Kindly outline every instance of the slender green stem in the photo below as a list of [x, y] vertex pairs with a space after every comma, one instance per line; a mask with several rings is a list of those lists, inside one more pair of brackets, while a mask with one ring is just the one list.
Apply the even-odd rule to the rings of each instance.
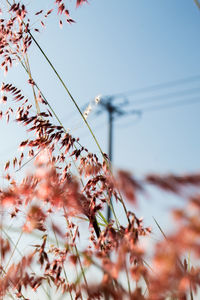
[[[79, 283], [83, 275], [82, 270], [79, 275], [77, 277], [76, 282], [75, 280], [75, 285]], [[84, 268], [84, 274], [88, 269], [89, 268]]]
[[[2, 232], [5, 234], [11, 244], [12, 243], [15, 247], [15, 245], [11, 238], [6, 231], [2, 229]], [[43, 290], [49, 299], [50, 299], [50, 297], [48, 293], [43, 286], [44, 285], [41, 286]], [[16, 250], [19, 254], [22, 258], [23, 256], [23, 255], [17, 247]], [[33, 270], [30, 265], [30, 269], [33, 273]]]
[[[64, 263], [62, 263], [64, 275], [66, 280], [67, 284], [69, 284], [69, 282], [66, 271], [65, 270]], [[59, 243], [57, 237], [57, 235], [54, 229], [53, 230], [53, 231], [55, 238], [58, 249], [59, 247]], [[71, 300], [73, 300], [72, 294], [70, 290], [69, 288], [69, 291]], [[52, 227], [53, 229], [53, 226]]]
[[[29, 62], [27, 52], [26, 54], [26, 60], [24, 59], [28, 75], [29, 75], [29, 79], [32, 80], [33, 80], [31, 73], [30, 65]], [[32, 85], [33, 94], [34, 96], [35, 104], [37, 112], [37, 114], [40, 114], [40, 109], [36, 94], [34, 85]]]
[[116, 225], [119, 230], [120, 223], [117, 217], [112, 203], [110, 201], [110, 204], [109, 204], [114, 217], [116, 221]]
[[78, 111], [88, 128], [91, 134], [94, 139], [97, 146], [104, 159], [107, 161], [103, 152], [92, 130], [89, 124], [81, 111], [81, 110], [66, 85], [50, 60], [41, 47], [30, 31], [29, 29], [28, 32], [34, 42], [37, 46], [40, 51], [45, 58], [52, 69], [56, 75], [62, 85], [66, 91], [70, 98], [74, 104]]
[[127, 280], [128, 288], [130, 299], [131, 297], [131, 291], [130, 280], [128, 271], [127, 266], [126, 264], [125, 267], [126, 274]]
[[[12, 284], [15, 289], [16, 289], [16, 283], [15, 285], [9, 277], [9, 280]], [[5, 270], [3, 269], [5, 268], [1, 268], [1, 269], [5, 275], [7, 274]], [[25, 300], [26, 300], [26, 299], [20, 291], [21, 295], [21, 299], [22, 298]], [[9, 297], [10, 295], [13, 300], [14, 298], [10, 293], [9, 295]]]
[[[81, 270], [85, 284], [88, 289], [88, 285], [86, 277], [84, 271], [80, 257], [78, 250], [76, 245], [74, 245], [75, 250], [76, 254], [77, 255]], [[69, 227], [69, 222], [66, 216], [67, 216], [65, 207], [63, 207], [65, 218], [66, 222], [70, 232], [71, 237], [73, 237], [73, 235], [71, 229]]]
[[190, 273], [191, 263], [191, 253], [189, 250], [188, 257], [188, 267], [187, 268]]
[[194, 0], [195, 3], [200, 10], [200, 2], [198, 0]]
[[23, 232], [22, 230], [15, 245], [10, 257], [6, 265], [5, 270], [7, 269], [12, 258], [16, 250], [20, 240], [23, 234]]
[[153, 218], [157, 226], [162, 234], [167, 241], [167, 237], [162, 229], [159, 224], [153, 216]]
[[191, 300], [194, 300], [192, 288], [190, 283], [190, 296]]
[[26, 165], [38, 156], [43, 149], [40, 150], [32, 157], [19, 167], [16, 171], [17, 173], [19, 171]]
[[[107, 274], [108, 274], [109, 277], [112, 278], [112, 274], [102, 266], [91, 258], [91, 257], [86, 254], [85, 252], [83, 253], [80, 252], [79, 254], [86, 258], [89, 262], [95, 266], [104, 273]], [[121, 290], [125, 291], [125, 289], [119, 281], [117, 283], [116, 280], [114, 280], [115, 284], [116, 282], [117, 284], [121, 289]]]
[[106, 225], [108, 225], [108, 223], [106, 219], [101, 212], [98, 212], [99, 217], [103, 220]]

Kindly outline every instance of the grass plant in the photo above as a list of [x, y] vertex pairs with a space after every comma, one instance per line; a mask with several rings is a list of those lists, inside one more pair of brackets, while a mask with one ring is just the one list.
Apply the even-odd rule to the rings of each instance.
[[[183, 175], [169, 174], [165, 175], [149, 174], [140, 180], [125, 170], [112, 170], [109, 158], [103, 151], [87, 119], [48, 56], [35, 37], [30, 24], [28, 8], [20, 2], [6, 0], [0, 23], [0, 49], [1, 67], [6, 74], [17, 60], [25, 71], [25, 76], [24, 85], [31, 85], [34, 103], [29, 98], [24, 96], [22, 90], [13, 83], [1, 82], [1, 108], [0, 117], [8, 122], [15, 121], [17, 125], [23, 126], [29, 137], [20, 143], [21, 154], [9, 160], [4, 167], [6, 185], [0, 188], [1, 223], [0, 250], [0, 296], [2, 300], [6, 297], [24, 299], [34, 299], [44, 293], [46, 299], [126, 299], [145, 300], [184, 299], [195, 299], [200, 283], [200, 270], [198, 265], [192, 265], [191, 257], [200, 258], [200, 196], [199, 192], [200, 174], [189, 174]], [[32, 43], [34, 43], [69, 97], [92, 136], [100, 152], [100, 158], [83, 146], [79, 138], [72, 135], [64, 126], [32, 74], [29, 53]], [[148, 185], [167, 194], [172, 193], [180, 197], [187, 198], [186, 207], [172, 212], [176, 221], [174, 233], [166, 235], [157, 220], [153, 219], [164, 237], [155, 243], [153, 252], [149, 261], [148, 248], [143, 247], [142, 240], [151, 237], [151, 228], [144, 226], [142, 220], [135, 215], [135, 206], [138, 202], [138, 196], [146, 191]], [[46, 12], [42, 9], [34, 14], [41, 17], [41, 25], [55, 9], [60, 17], [59, 23], [62, 27], [64, 17], [70, 25], [74, 22], [64, 0], [56, 0], [52, 8]], [[118, 213], [115, 209], [115, 202], [120, 202], [126, 218], [126, 224], [120, 224]], [[108, 221], [104, 216], [104, 210], [110, 203], [111, 196], [113, 200], [111, 207], [113, 218]], [[32, 171], [27, 174], [22, 172], [29, 163], [33, 165]], [[27, 249], [21, 251], [20, 244], [24, 238], [27, 242]], [[76, 6], [82, 5], [87, 0], [76, 0]], [[12, 231], [17, 231], [18, 237], [14, 242]], [[130, 212], [126, 206], [129, 201], [133, 208]], [[12, 226], [8, 228], [7, 223], [12, 219]], [[189, 254], [188, 260], [183, 258]]]

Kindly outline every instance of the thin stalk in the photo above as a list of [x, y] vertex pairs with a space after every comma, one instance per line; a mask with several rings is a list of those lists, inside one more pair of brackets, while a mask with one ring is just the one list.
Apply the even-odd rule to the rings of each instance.
[[[89, 222], [89, 219], [87, 218], [82, 217], [78, 216], [77, 216], [74, 218], [84, 221]], [[99, 225], [103, 227], [106, 227], [107, 225], [108, 224], [98, 222], [98, 226]], [[98, 216], [100, 219], [99, 215]]]
[[155, 275], [156, 273], [148, 263], [143, 259], [142, 261]]
[[188, 269], [187, 267], [188, 271], [190, 271], [191, 265], [191, 252], [189, 252], [188, 255]]
[[[28, 75], [29, 75], [29, 79], [32, 80], [33, 80], [31, 73], [30, 66], [27, 53], [26, 54], [26, 60], [24, 59]], [[34, 96], [35, 104], [37, 112], [37, 114], [40, 114], [40, 109], [39, 104], [37, 99], [34, 85], [32, 85], [33, 94]]]
[[[63, 270], [65, 278], [68, 284], [69, 284], [69, 282], [65, 269], [63, 265]], [[71, 300], [73, 300], [72, 294], [70, 290], [69, 288], [69, 291]]]
[[[17, 291], [18, 293], [18, 291], [15, 284], [14, 284], [10, 278], [9, 279], [9, 280], [12, 284], [13, 286]], [[5, 275], [7, 274], [5, 270], [4, 271], [3, 266], [1, 269]], [[21, 297], [22, 298], [25, 300], [26, 300], [26, 299], [20, 291]], [[12, 297], [12, 296], [11, 295], [11, 297]], [[14, 298], [13, 297], [13, 299], [14, 299]]]
[[[154, 217], [153, 218], [156, 224], [161, 232], [165, 239], [166, 240], [168, 240], [167, 237], [158, 223]], [[177, 260], [179, 264], [182, 269], [183, 271], [184, 269], [184, 267], [182, 262], [180, 258], [178, 257], [177, 256]]]
[[52, 227], [53, 231], [56, 242], [57, 247], [59, 248], [59, 244], [58, 240], [57, 235], [53, 227], [52, 225]]
[[[0, 218], [1, 216], [0, 225], [1, 234], [1, 238], [2, 240], [2, 236], [3, 224], [3, 208], [1, 211]], [[0, 263], [2, 267], [2, 259], [3, 261], [2, 253], [3, 255], [2, 250], [2, 246], [3, 246], [1, 242], [0, 247]]]
[[[188, 271], [189, 272], [190, 272], [191, 266], [191, 254], [189, 251], [188, 256], [188, 269], [187, 267]], [[194, 300], [192, 288], [191, 283], [190, 281], [190, 289], [189, 287], [190, 292], [190, 296], [191, 300]]]
[[195, 3], [200, 10], [200, 2], [198, 0], [194, 0]]
[[[41, 95], [46, 102], [48, 106], [58, 122], [63, 128], [65, 131], [66, 132], [67, 132], [64, 127], [56, 113], [48, 101], [39, 87], [35, 81], [34, 80], [35, 87], [36, 87], [39, 92], [40, 90]], [[17, 57], [18, 59], [24, 69], [27, 73], [28, 75], [28, 70], [25, 64], [24, 64], [22, 60], [18, 55]]]
[[76, 246], [75, 247], [77, 257], [78, 255], [78, 259], [80, 266], [81, 270], [84, 280], [86, 286], [88, 289], [88, 284], [86, 278], [84, 268], [83, 268], [79, 253], [78, 254], [78, 250]]
[[106, 219], [101, 212], [98, 212], [99, 217], [103, 220], [106, 225], [108, 225], [108, 223]]
[[190, 296], [191, 300], [194, 300], [192, 288], [190, 283]]
[[110, 204], [110, 208], [114, 217], [116, 221], [116, 225], [119, 230], [120, 223], [117, 217], [112, 203], [110, 202], [109, 206]]
[[153, 216], [153, 218], [157, 226], [162, 234], [167, 241], [167, 237], [163, 231], [159, 224]]
[[[88, 285], [87, 281], [84, 271], [80, 258], [80, 256], [76, 245], [74, 245], [75, 250], [76, 254], [77, 255], [81, 270], [85, 284], [88, 289]], [[69, 228], [69, 224], [68, 220], [66, 216], [67, 216], [65, 207], [63, 207], [65, 218], [68, 228]], [[70, 232], [71, 237], [73, 237], [71, 230], [71, 229], [69, 230]]]
[[15, 172], [16, 172], [20, 171], [23, 167], [33, 160], [35, 159], [33, 158], [36, 158], [40, 153], [43, 149], [40, 150], [32, 157], [23, 164], [22, 163], [21, 167], [18, 168]]
[[[15, 245], [11, 238], [7, 233], [6, 231], [2, 229], [3, 232], [6, 236], [10, 242], [11, 243], [15, 246]], [[50, 299], [50, 296], [43, 286], [43, 284], [41, 287], [49, 299]], [[22, 258], [23, 256], [23, 255], [17, 247], [16, 250], [19, 254]], [[31, 266], [29, 266], [31, 271], [33, 272], [33, 270]]]
[[107, 159], [105, 159], [105, 156], [94, 134], [91, 128], [86, 119], [83, 115], [80, 108], [79, 107], [77, 103], [70, 92], [66, 85], [57, 71], [39, 44], [30, 31], [29, 29], [28, 32], [34, 42], [37, 46], [40, 51], [45, 58], [52, 69], [56, 75], [62, 85], [66, 91], [72, 101], [77, 109], [79, 113], [84, 121], [90, 132], [99, 150], [105, 160], [107, 161]]
[[[82, 270], [79, 275], [78, 274], [77, 278], [75, 282], [75, 285], [80, 282], [81, 279], [83, 275]], [[84, 268], [84, 273], [89, 269], [85, 268]]]
[[[69, 284], [69, 281], [65, 270], [64, 263], [62, 263], [63, 270], [65, 278], [67, 283]], [[53, 231], [55, 238], [57, 246], [59, 249], [59, 244], [55, 230], [53, 229]], [[69, 291], [71, 300], [73, 300], [72, 294], [70, 290], [69, 288]], [[51, 227], [53, 228], [53, 226]]]
[[[33, 234], [31, 235], [37, 238], [40, 239], [43, 237], [35, 232], [30, 233]], [[15, 228], [9, 228], [9, 230], [11, 230], [13, 232], [19, 232], [20, 227], [19, 229], [17, 228], [13, 229]], [[3, 230], [2, 230], [4, 234], [8, 236], [12, 244], [15, 245], [14, 243], [7, 233]], [[54, 242], [55, 244], [55, 240], [51, 237], [48, 236], [49, 241], [53, 244]], [[60, 243], [63, 247], [65, 246], [64, 242], [63, 244], [61, 240]], [[7, 228], [8, 231], [8, 228], [9, 227], [3, 226]], [[19, 251], [18, 249], [15, 250]], [[25, 231], [24, 234], [26, 234]], [[19, 252], [18, 252], [19, 254], [21, 253]]]
[[12, 258], [16, 250], [20, 240], [23, 234], [23, 232], [22, 230], [17, 241], [12, 252], [10, 257], [6, 265], [5, 270], [7, 269]]
[[[15, 300], [15, 299], [10, 292], [9, 294], [8, 292], [8, 296], [12, 299]], [[3, 298], [1, 299], [3, 300]]]
[[131, 293], [130, 280], [128, 272], [127, 265], [125, 265], [126, 276], [127, 278], [128, 290], [130, 298], [131, 298]]
[[[86, 258], [89, 262], [95, 266], [104, 273], [110, 276], [111, 279], [112, 277], [111, 273], [107, 270], [105, 270], [105, 268], [96, 262], [89, 256], [84, 252], [85, 253], [81, 253], [81, 251], [79, 254]], [[124, 287], [119, 283], [121, 282], [115, 282], [117, 281], [115, 280], [113, 281], [116, 283], [117, 283], [118, 286], [124, 291], [126, 291]]]

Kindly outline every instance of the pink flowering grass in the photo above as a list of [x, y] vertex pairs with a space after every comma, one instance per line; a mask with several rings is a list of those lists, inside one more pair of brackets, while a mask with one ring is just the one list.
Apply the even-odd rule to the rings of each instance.
[[[151, 300], [174, 299], [194, 299], [200, 285], [200, 271], [197, 264], [192, 265], [189, 257], [200, 258], [200, 197], [199, 192], [200, 174], [175, 175], [171, 174], [163, 176], [151, 173], [139, 180], [123, 169], [111, 171], [109, 158], [102, 150], [90, 126], [71, 93], [34, 36], [34, 30], [30, 28], [29, 11], [21, 2], [7, 2], [7, 10], [2, 9], [0, 24], [0, 53], [2, 70], [6, 73], [12, 68], [14, 62], [18, 61], [26, 71], [28, 78], [24, 83], [31, 86], [35, 103], [25, 96], [20, 88], [12, 83], [2, 82], [1, 89], [1, 106], [0, 117], [8, 122], [13, 121], [27, 132], [27, 139], [20, 142], [19, 147], [21, 151], [20, 155], [10, 159], [5, 165], [5, 179], [8, 185], [0, 189], [1, 221], [0, 252], [1, 256], [0, 267], [0, 295], [2, 299], [6, 296], [16, 299], [31, 299], [31, 291], [50, 299], [49, 290], [55, 292], [54, 299], [59, 299], [59, 295], [73, 299], [146, 299]], [[32, 77], [29, 62], [29, 49], [34, 42], [41, 54], [57, 76], [61, 84], [78, 111], [99, 149], [100, 157], [88, 150], [79, 139], [66, 130], [40, 89], [39, 84]], [[136, 216], [134, 207], [138, 202], [139, 195], [146, 192], [149, 185], [159, 189], [165, 194], [172, 193], [184, 199], [185, 208], [172, 211], [175, 219], [173, 234], [165, 235], [157, 221], [157, 225], [163, 234], [163, 239], [156, 243], [151, 254], [151, 249], [145, 248], [142, 241], [151, 237], [151, 227], [144, 227], [142, 220]], [[51, 9], [45, 12], [42, 8], [34, 14], [41, 17], [41, 26], [45, 26], [48, 17], [56, 9], [60, 26], [65, 21], [70, 24], [74, 22], [66, 5], [66, 1], [56, 0]], [[118, 201], [125, 216], [125, 224], [120, 224], [118, 215], [110, 201], [112, 196], [114, 205]], [[25, 235], [27, 240], [37, 239], [36, 243], [27, 243], [27, 250], [22, 253], [18, 245]], [[7, 219], [11, 220], [18, 234], [18, 239], [14, 241], [6, 223]], [[17, 174], [28, 164], [32, 164], [32, 171], [19, 179]], [[113, 218], [108, 222], [103, 215], [107, 204], [111, 206]], [[76, 0], [76, 7], [88, 2], [84, 0]], [[126, 206], [128, 202], [132, 204], [133, 210], [129, 211]], [[34, 28], [37, 33], [39, 28]]]

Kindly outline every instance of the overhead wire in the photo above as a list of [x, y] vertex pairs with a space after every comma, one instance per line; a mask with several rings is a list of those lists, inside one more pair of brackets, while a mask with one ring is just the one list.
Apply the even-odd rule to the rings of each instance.
[[[167, 88], [172, 88], [178, 86], [182, 84], [187, 84], [200, 80], [200, 73], [199, 75], [189, 76], [191, 77], [186, 77], [179, 79], [171, 81], [164, 82], [159, 84], [156, 84], [148, 86], [142, 88], [134, 89], [124, 92], [117, 93], [108, 95], [103, 95], [102, 98], [113, 97], [111, 98], [116, 98], [116, 99], [121, 97], [122, 98], [132, 95], [141, 94], [139, 95], [146, 93], [146, 92], [155, 91], [161, 90]], [[64, 119], [71, 120], [74, 114], [70, 113], [65, 116], [63, 116]], [[88, 101], [88, 102], [83, 105], [82, 105], [81, 109], [83, 112], [86, 108], [92, 101]]]
[[[190, 99], [188, 97], [189, 96], [200, 92], [200, 87], [192, 87], [194, 88], [181, 89], [171, 92], [159, 94], [142, 97], [141, 99], [134, 99], [130, 101], [124, 106], [119, 104], [124, 110], [124, 115], [130, 114], [139, 116], [145, 113], [152, 111], [168, 109], [174, 107], [183, 106], [200, 102], [200, 96]], [[177, 80], [165, 82], [160, 84], [157, 84], [142, 88], [133, 90], [126, 93], [120, 93], [107, 96], [102, 96], [102, 102], [104, 98], [106, 99], [109, 97], [114, 99], [117, 98], [122, 98], [129, 93], [133, 95], [133, 94], [143, 96], [143, 92], [144, 93], [152, 91], [156, 92], [168, 88], [173, 88], [177, 86], [184, 84], [185, 85], [200, 80], [200, 75], [195, 75], [197, 76], [193, 76], [182, 78]], [[96, 110], [95, 108], [89, 116], [89, 121], [90, 123], [93, 119], [97, 120], [97, 114], [94, 114]], [[80, 124], [77, 120], [77, 123], [72, 130], [70, 129], [71, 132], [77, 131], [79, 132], [81, 128], [81, 121]], [[92, 100], [86, 104], [82, 106], [82, 112], [88, 105], [92, 103]], [[187, 96], [187, 99], [174, 100], [172, 101], [175, 97], [181, 98]], [[72, 112], [67, 119], [68, 122], [73, 116]], [[97, 125], [97, 126], [92, 127], [96, 130], [103, 124]], [[62, 117], [65, 119], [67, 117]], [[156, 102], [157, 104], [153, 103]]]
[[136, 89], [132, 89], [128, 91], [121, 92], [110, 95], [105, 95], [105, 97], [107, 97], [112, 96], [116, 98], [126, 96], [137, 94], [141, 94], [152, 91], [157, 90], [173, 87], [186, 83], [189, 83], [194, 82], [200, 80], [200, 74], [196, 75], [195, 75], [178, 79], [161, 83], [147, 86], [140, 88]]
[[[163, 105], [154, 105], [144, 108], [146, 109], [141, 109], [141, 114], [137, 121], [140, 121], [144, 113], [145, 114], [151, 112], [162, 110], [170, 109], [183, 106], [195, 104], [200, 104], [200, 96], [199, 98], [185, 99], [180, 101], [174, 101], [171, 103], [166, 103]], [[126, 127], [126, 128], [136, 124], [137, 122], [129, 121], [128, 123], [124, 124], [120, 124], [120, 129]], [[131, 115], [130, 113], [129, 116]]]
[[[116, 94], [102, 96], [102, 100], [103, 98], [107, 98], [109, 97], [115, 99], [119, 98], [123, 98], [132, 95], [141, 95], [147, 92], [162, 90], [167, 88], [171, 88], [182, 85], [183, 84], [187, 84], [200, 80], [200, 74], [196, 75], [195, 75], [182, 78], [175, 80], [165, 82], [148, 86], [141, 88], [137, 89], [133, 89], [125, 92], [115, 93]], [[184, 91], [181, 90], [166, 94], [162, 95], [162, 99], [176, 96], [181, 95], [193, 93], [200, 89], [198, 88], [192, 88], [194, 89], [182, 90]], [[136, 104], [136, 102], [141, 103], [142, 101], [144, 102], [148, 102], [148, 99], [154, 101], [160, 101], [157, 99], [161, 99], [161, 96], [157, 95], [155, 96], [147, 97], [140, 99], [141, 100], [136, 99], [131, 102]], [[74, 117], [72, 113], [67, 114], [69, 115], [63, 116], [63, 119], [69, 121]], [[81, 107], [81, 111], [84, 111], [88, 105], [94, 101], [95, 100], [93, 100], [86, 103]]]
[[164, 109], [171, 108], [179, 106], [191, 105], [192, 104], [200, 103], [200, 95], [199, 97], [195, 97], [193, 98], [180, 100], [174, 101], [170, 103], [167, 103], [159, 105], [154, 105], [146, 107], [141, 110], [142, 113], [145, 112], [159, 110]]
[[[177, 100], [170, 103], [166, 103], [158, 105], [154, 105], [148, 106], [144, 108], [137, 108], [137, 110], [135, 109], [129, 112], [126, 112], [126, 115], [136, 114], [137, 111], [137, 117], [136, 121], [139, 121], [144, 113], [152, 112], [160, 110], [164, 110], [182, 106], [196, 104], [200, 103], [200, 96], [198, 97], [193, 97], [195, 98]], [[99, 129], [105, 126], [101, 123], [99, 124], [98, 124], [94, 127], [94, 131], [95, 130]], [[126, 127], [131, 125], [131, 123], [130, 121], [128, 125], [126, 123]], [[132, 125], [134, 125], [136, 123], [134, 119], [134, 123], [132, 120]], [[95, 118], [97, 117], [96, 115]], [[86, 134], [82, 135], [83, 136]], [[140, 111], [140, 115], [139, 113]]]
[[136, 104], [144, 104], [152, 102], [162, 101], [163, 99], [165, 100], [169, 100], [170, 98], [186, 96], [187, 95], [196, 94], [194, 93], [200, 92], [200, 87], [195, 88], [187, 89], [177, 91], [159, 95], [147, 97], [140, 99], [134, 99], [130, 101], [129, 100], [129, 105]]

